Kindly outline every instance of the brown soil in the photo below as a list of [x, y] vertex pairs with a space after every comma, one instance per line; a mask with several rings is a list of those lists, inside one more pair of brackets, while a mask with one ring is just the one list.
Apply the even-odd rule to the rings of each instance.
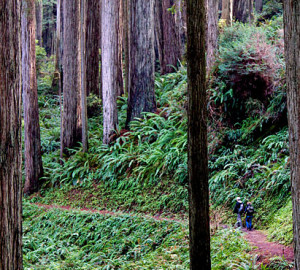
[[254, 251], [253, 249], [253, 254], [257, 254], [258, 256], [258, 261], [259, 263], [268, 264], [270, 258], [275, 257], [284, 257], [289, 262], [293, 262], [294, 258], [294, 252], [292, 247], [290, 246], [285, 246], [281, 244], [273, 242], [269, 242], [267, 239], [266, 235], [262, 232], [257, 230], [248, 231], [245, 229], [242, 230], [245, 232], [245, 239], [249, 241], [249, 243], [256, 247], [257, 247]]
[[168, 218], [160, 216], [159, 214], [154, 216], [150, 215], [140, 214], [140, 215], [135, 213], [127, 212], [122, 212], [120, 211], [116, 212], [104, 210], [99, 210], [88, 208], [73, 208], [69, 206], [53, 205], [47, 205], [38, 203], [34, 203], [35, 205], [48, 209], [53, 209], [53, 208], [57, 209], [66, 210], [83, 211], [93, 213], [98, 213], [102, 215], [109, 215], [114, 216], [123, 215], [142, 216], [146, 218], [151, 219], [162, 221], [169, 221], [181, 223], [185, 223], [188, 221], [172, 218]]

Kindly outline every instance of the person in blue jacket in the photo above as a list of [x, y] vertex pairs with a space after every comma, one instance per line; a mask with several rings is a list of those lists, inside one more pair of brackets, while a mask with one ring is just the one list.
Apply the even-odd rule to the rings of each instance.
[[254, 208], [251, 203], [252, 202], [247, 202], [247, 206], [245, 211], [246, 215], [246, 224], [247, 230], [252, 230], [253, 226], [252, 225], [252, 221], [254, 213]]

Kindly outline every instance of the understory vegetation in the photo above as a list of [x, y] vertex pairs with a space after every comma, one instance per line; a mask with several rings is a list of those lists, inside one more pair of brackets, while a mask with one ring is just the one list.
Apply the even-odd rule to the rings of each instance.
[[[52, 63], [40, 48], [38, 52], [40, 122], [41, 126], [43, 161], [45, 173], [43, 188], [39, 193], [27, 198], [24, 208], [24, 236], [25, 268], [30, 269], [187, 269], [189, 264], [188, 253], [188, 230], [186, 222], [156, 220], [139, 216], [137, 213], [173, 217], [186, 220], [188, 212], [187, 138], [187, 93], [187, 69], [183, 66], [175, 73], [156, 77], [156, 93], [158, 108], [157, 113], [145, 113], [143, 118], [131, 122], [130, 130], [123, 129], [126, 119], [127, 97], [118, 97], [119, 127], [112, 143], [107, 146], [102, 145], [102, 132], [101, 99], [91, 95], [88, 100], [89, 128], [89, 153], [82, 153], [81, 148], [72, 151], [72, 156], [60, 161], [60, 119], [59, 96], [51, 87]], [[254, 226], [268, 230], [269, 239], [286, 244], [292, 243], [289, 153], [286, 107], [282, 29], [282, 16], [266, 21], [259, 27], [234, 23], [232, 27], [221, 29], [219, 44], [219, 56], [209, 81], [208, 97], [209, 125], [208, 141], [209, 145], [210, 194], [212, 210], [223, 214], [220, 222], [235, 224], [232, 209], [237, 196], [252, 202], [256, 211]], [[251, 249], [236, 230], [230, 228], [215, 231], [212, 240], [212, 255], [213, 269], [254, 269], [255, 258], [249, 253]], [[66, 205], [78, 208], [88, 208], [136, 213], [126, 215], [105, 216], [95, 213], [62, 211], [57, 209], [45, 210], [30, 203]], [[42, 268], [30, 268], [40, 264]]]

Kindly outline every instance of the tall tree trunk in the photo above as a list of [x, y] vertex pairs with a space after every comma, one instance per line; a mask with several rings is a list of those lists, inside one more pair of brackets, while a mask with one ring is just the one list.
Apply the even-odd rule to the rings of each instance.
[[103, 100], [103, 143], [108, 145], [111, 136], [118, 127], [117, 102], [117, 95], [119, 86], [118, 79], [118, 64], [119, 60], [118, 49], [119, 47], [118, 40], [119, 22], [118, 24], [119, 5], [119, 1], [102, 0], [102, 24], [102, 42], [101, 46], [102, 56], [102, 80], [103, 86], [102, 90]]
[[36, 0], [36, 11], [35, 9], [36, 15], [36, 40], [38, 40], [38, 45], [41, 46], [42, 46], [42, 39], [43, 21], [43, 4], [42, 0]]
[[190, 252], [190, 269], [197, 270], [211, 270], [210, 249], [209, 205], [208, 172], [207, 132], [207, 118], [206, 85], [205, 40], [206, 15], [205, 8], [205, 0], [187, 0], [187, 22], [188, 32], [187, 55], [188, 89], [188, 161], [189, 183], [189, 210]]
[[118, 0], [119, 2], [119, 8], [118, 27], [118, 62], [117, 66], [118, 70], [118, 89], [117, 96], [121, 96], [124, 94], [124, 90], [123, 71], [123, 30], [124, 32], [123, 19], [124, 15], [123, 14], [123, 7], [122, 9], [123, 4], [123, 0]]
[[124, 68], [124, 75], [125, 85], [124, 92], [127, 93], [128, 93], [128, 85], [129, 77], [128, 79], [129, 73], [129, 13], [128, 0], [123, 0], [123, 22], [124, 28], [123, 32], [124, 36]]
[[64, 153], [68, 154], [67, 148], [71, 148], [81, 141], [82, 134], [81, 119], [81, 107], [80, 102], [81, 98], [80, 83], [80, 48], [79, 44], [80, 30], [79, 24], [80, 20], [80, 1], [64, 0], [64, 44], [63, 67], [64, 74], [63, 79], [63, 112], [61, 146], [61, 154]]
[[300, 2], [297, 0], [284, 0], [284, 19], [285, 41], [286, 68], [288, 113], [289, 127], [290, 156], [291, 162], [291, 178], [292, 190], [293, 212], [294, 245], [295, 263], [295, 269], [300, 269], [300, 192], [300, 166], [299, 168], [300, 160]]
[[206, 58], [207, 68], [208, 74], [215, 63], [215, 59], [217, 50], [218, 43], [217, 45], [218, 39], [218, 5], [219, 0], [206, 0], [207, 12], [207, 36], [206, 43], [207, 53]]
[[222, 0], [222, 12], [221, 19], [225, 21], [227, 25], [231, 25], [232, 24], [233, 10], [233, 0]]
[[175, 0], [162, 0], [162, 8], [163, 28], [163, 39], [164, 41], [163, 45], [164, 54], [164, 60], [162, 64], [162, 68], [161, 73], [164, 74], [174, 72], [174, 67], [178, 67], [178, 62], [181, 58], [179, 37], [175, 22], [175, 16], [173, 12], [168, 9], [175, 8]]
[[142, 112], [154, 112], [156, 109], [156, 102], [154, 88], [154, 8], [154, 0], [145, 1], [143, 0], [132, 0], [130, 3], [130, 44], [129, 57], [130, 61], [129, 64], [129, 88], [128, 105], [126, 127], [129, 127], [129, 122], [136, 117], [140, 117]]
[[23, 0], [22, 3], [22, 69], [23, 95], [24, 117], [25, 150], [25, 176], [26, 174], [24, 189], [24, 194], [29, 195], [35, 192], [39, 189], [39, 180], [43, 175], [43, 171], [41, 153], [41, 144], [40, 135], [39, 114], [36, 73], [35, 26], [35, 0]]
[[21, 82], [20, 65], [21, 61], [20, 52], [20, 8], [21, 2], [18, 0], [8, 0], [4, 1], [0, 1], [0, 27], [1, 31], [0, 40], [0, 136], [0, 234], [0, 270], [22, 270], [22, 204], [21, 152]]
[[87, 84], [86, 77], [86, 35], [85, 31], [86, 27], [86, 7], [87, 1], [85, 0], [81, 0], [80, 12], [81, 14], [80, 25], [80, 29], [81, 33], [80, 37], [81, 47], [80, 45], [81, 51], [81, 101], [82, 123], [82, 140], [83, 152], [87, 152], [88, 150], [88, 132], [87, 111], [87, 105], [86, 84]]
[[233, 16], [235, 20], [245, 23], [247, 22], [251, 22], [252, 20], [253, 14], [253, 0], [234, 0], [233, 11]]
[[186, 50], [186, 39], [187, 35], [186, 20], [186, 1], [184, 0], [176, 0], [176, 4], [175, 21], [176, 26], [178, 30], [177, 30], [179, 34], [180, 52], [181, 57], [182, 56], [185, 54]]
[[263, 9], [263, 0], [255, 0], [255, 8], [257, 13], [261, 13]]
[[179, 35], [179, 30], [176, 26], [175, 19], [175, 15], [168, 9], [175, 8], [175, 0], [156, 0], [155, 7], [155, 14], [156, 34], [159, 53], [160, 62], [161, 70], [161, 74], [165, 74], [169, 73], [174, 72], [174, 67], [177, 67], [179, 61], [181, 57]]
[[164, 46], [163, 27], [163, 12], [162, 8], [163, 8], [162, 4], [162, 0], [155, 0], [154, 16], [155, 24], [155, 47], [156, 57], [158, 53], [159, 64], [160, 62], [160, 67], [159, 67], [162, 74], [162, 65], [164, 61]]
[[99, 78], [99, 64], [100, 58], [99, 60], [100, 38], [100, 4], [99, 0], [87, 0], [87, 5], [86, 12], [87, 10], [86, 23], [86, 67], [87, 71], [86, 78], [86, 87], [87, 95], [92, 94], [90, 93], [94, 94], [100, 98]]

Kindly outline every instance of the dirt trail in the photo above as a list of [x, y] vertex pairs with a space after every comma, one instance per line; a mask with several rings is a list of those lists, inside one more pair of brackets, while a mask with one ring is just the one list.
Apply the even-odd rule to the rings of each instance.
[[118, 211], [115, 212], [106, 210], [99, 210], [88, 208], [73, 208], [70, 206], [50, 205], [42, 204], [38, 203], [34, 203], [34, 205], [48, 209], [56, 209], [67, 210], [71, 211], [72, 210], [77, 211], [81, 211], [93, 213], [98, 213], [102, 215], [109, 215], [113, 216], [126, 215], [142, 217], [150, 219], [152, 219], [160, 221], [168, 221], [177, 222], [182, 224], [186, 224], [187, 222], [186, 220], [173, 218], [171, 217], [164, 217], [159, 214], [155, 215], [156, 216], [145, 214], [138, 214], [130, 212], [126, 212]]
[[258, 248], [253, 251], [253, 252], [259, 255], [258, 262], [263, 262], [268, 259], [276, 256], [280, 257], [284, 256], [285, 259], [289, 262], [293, 262], [294, 258], [294, 252], [292, 247], [283, 245], [278, 243], [268, 241], [266, 235], [262, 232], [257, 230], [249, 231], [245, 229], [242, 230], [245, 232], [245, 239], [249, 241], [249, 243]]

